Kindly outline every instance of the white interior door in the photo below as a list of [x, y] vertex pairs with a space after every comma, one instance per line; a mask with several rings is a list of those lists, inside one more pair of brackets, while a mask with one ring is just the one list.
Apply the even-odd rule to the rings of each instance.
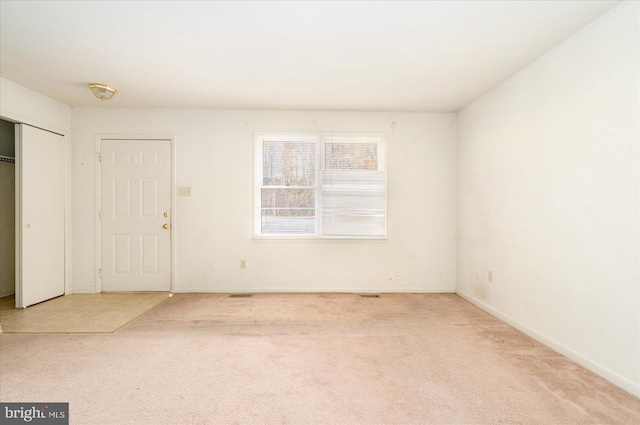
[[16, 176], [18, 194], [16, 219], [17, 261], [16, 308], [23, 308], [64, 294], [65, 252], [65, 156], [64, 137], [60, 135], [26, 125], [20, 124], [17, 129]]
[[170, 140], [101, 140], [101, 239], [102, 291], [170, 291], [171, 249], [170, 229], [171, 217]]

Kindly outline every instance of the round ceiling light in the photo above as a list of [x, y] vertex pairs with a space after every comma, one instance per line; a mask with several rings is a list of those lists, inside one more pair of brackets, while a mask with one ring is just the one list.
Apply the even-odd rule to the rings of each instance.
[[92, 83], [88, 85], [95, 97], [101, 100], [101, 101], [110, 100], [114, 95], [117, 91], [116, 89], [104, 84]]

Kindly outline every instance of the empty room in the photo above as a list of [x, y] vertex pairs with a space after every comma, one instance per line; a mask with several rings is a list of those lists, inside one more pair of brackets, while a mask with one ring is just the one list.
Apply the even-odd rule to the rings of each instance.
[[157, 424], [640, 424], [640, 1], [346, 1], [342, 2], [226, 1], [0, 1], [0, 415], [2, 423]]

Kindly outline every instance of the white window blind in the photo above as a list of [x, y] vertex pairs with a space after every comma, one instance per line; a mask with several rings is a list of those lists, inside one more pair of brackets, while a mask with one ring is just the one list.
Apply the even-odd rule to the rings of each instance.
[[369, 137], [350, 137], [328, 136], [324, 144], [324, 168], [322, 172], [322, 234], [328, 236], [386, 236], [386, 172], [381, 165], [381, 150], [382, 139]]
[[275, 134], [257, 133], [256, 137], [255, 164], [255, 236], [276, 237], [361, 237], [386, 237], [386, 162], [384, 138], [380, 135], [296, 134]]

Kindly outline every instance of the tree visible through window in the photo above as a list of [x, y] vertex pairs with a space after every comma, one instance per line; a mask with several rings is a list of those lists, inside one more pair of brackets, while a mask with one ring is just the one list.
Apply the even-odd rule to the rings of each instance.
[[281, 235], [300, 235], [334, 237], [386, 236], [386, 171], [384, 165], [384, 141], [381, 136], [353, 135], [346, 136], [309, 134], [299, 135], [283, 135], [257, 134], [256, 139], [256, 236]]
[[325, 143], [325, 169], [332, 169], [357, 170], [369, 170], [378, 171], [378, 155], [377, 153], [378, 143]]
[[314, 142], [263, 141], [263, 186], [261, 190], [261, 234], [302, 234], [315, 233], [315, 219], [316, 177], [315, 164], [316, 146]]

